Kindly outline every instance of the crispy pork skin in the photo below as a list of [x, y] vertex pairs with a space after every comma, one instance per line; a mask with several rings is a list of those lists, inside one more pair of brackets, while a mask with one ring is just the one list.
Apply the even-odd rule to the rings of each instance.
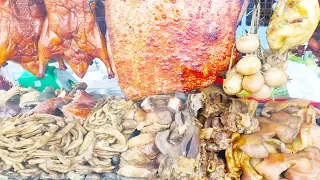
[[209, 86], [215, 81], [218, 72], [227, 68], [229, 64], [235, 38], [235, 32], [239, 18], [247, 6], [248, 0], [174, 0], [106, 0], [105, 4], [107, 28], [107, 42], [108, 52], [114, 64], [121, 88], [126, 97], [130, 99], [134, 99], [143, 96], [177, 91], [184, 92], [197, 88]]

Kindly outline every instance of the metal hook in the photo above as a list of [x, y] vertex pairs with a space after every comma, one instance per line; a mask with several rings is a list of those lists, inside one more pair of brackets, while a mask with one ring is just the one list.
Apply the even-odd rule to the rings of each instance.
[[104, 1], [102, 0], [89, 0], [87, 4], [90, 11], [92, 14], [93, 11], [90, 4], [94, 2], [100, 1]]
[[92, 14], [93, 11], [91, 7], [91, 3], [96, 2], [96, 0], [89, 0], [87, 4], [90, 11]]

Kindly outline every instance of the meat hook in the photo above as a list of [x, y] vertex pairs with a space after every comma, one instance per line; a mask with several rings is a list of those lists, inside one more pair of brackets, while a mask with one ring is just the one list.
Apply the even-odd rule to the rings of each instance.
[[103, 0], [89, 0], [87, 4], [90, 11], [92, 14], [93, 11], [90, 4], [97, 1], [105, 1]]

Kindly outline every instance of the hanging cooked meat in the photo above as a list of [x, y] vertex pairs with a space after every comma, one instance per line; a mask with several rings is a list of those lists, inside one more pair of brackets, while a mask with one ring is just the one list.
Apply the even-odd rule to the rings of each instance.
[[227, 1], [223, 0], [172, 0], [168, 1], [162, 0], [155, 1], [147, 0], [143, 1], [119, 0], [106, 0], [105, 5], [107, 29], [107, 45], [110, 58], [114, 62], [119, 83], [126, 97], [130, 99], [153, 94], [157, 94], [178, 91], [184, 92], [197, 88], [209, 86], [215, 81], [218, 72], [227, 68], [229, 64], [235, 38], [235, 32], [237, 24], [247, 6], [248, 0], [231, 0]]
[[287, 50], [305, 43], [308, 42], [318, 25], [320, 18], [320, 13], [319, 2], [316, 0], [280, 0], [277, 5], [275, 10], [271, 18], [267, 31], [267, 38], [269, 47], [274, 51], [278, 51], [281, 56]]
[[87, 5], [89, 0], [74, 0], [66, 1], [44, 0], [46, 7], [48, 16], [45, 20], [39, 43], [39, 65], [40, 67], [38, 77], [43, 77], [45, 71], [45, 67], [51, 57], [56, 57], [59, 63], [60, 68], [65, 68], [63, 61], [64, 59], [68, 62], [75, 74], [77, 74], [80, 78], [84, 77], [89, 65], [96, 56], [107, 66], [108, 74], [110, 78], [114, 76], [109, 61], [104, 38], [98, 27], [96, 20], [94, 6], [95, 8], [95, 2], [91, 3], [93, 11], [91, 12]]
[[41, 30], [43, 25], [45, 14], [45, 9], [43, 1], [39, 0], [1, 0], [0, 3], [0, 66], [2, 66], [6, 61], [10, 60], [14, 61], [18, 63], [25, 69], [29, 71], [34, 74], [38, 74], [38, 52], [37, 48]]

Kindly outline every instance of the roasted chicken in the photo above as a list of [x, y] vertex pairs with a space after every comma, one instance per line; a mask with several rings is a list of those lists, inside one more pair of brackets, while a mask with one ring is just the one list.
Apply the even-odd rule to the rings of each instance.
[[45, 20], [41, 35], [39, 42], [39, 65], [40, 67], [38, 77], [43, 77], [46, 65], [51, 57], [56, 57], [59, 63], [60, 69], [65, 69], [64, 60], [68, 62], [75, 74], [81, 78], [84, 77], [89, 65], [95, 57], [99, 58], [106, 66], [108, 71], [108, 75], [110, 78], [114, 76], [108, 57], [104, 38], [96, 21], [95, 10], [95, 2], [91, 2], [92, 12], [87, 5], [89, 0], [53, 1], [55, 0], [44, 0], [48, 14]]
[[2, 66], [6, 61], [11, 60], [18, 63], [25, 69], [34, 74], [38, 73], [39, 66], [38, 61], [38, 41], [40, 37], [40, 33], [42, 28], [45, 16], [45, 9], [43, 1], [39, 0], [1, 0], [0, 3], [0, 66]]
[[271, 49], [275, 51], [279, 51], [280, 56], [289, 49], [300, 45], [307, 42], [311, 37], [315, 30], [319, 22], [320, 18], [320, 11], [319, 4], [318, 0], [279, 0], [275, 10], [271, 18], [267, 32], [267, 36], [268, 44]]
[[162, 0], [156, 1], [130, 1], [106, 0], [105, 3], [107, 29], [107, 45], [111, 59], [113, 60], [121, 88], [126, 97], [130, 99], [134, 99], [142, 96], [179, 91], [184, 92], [197, 88], [209, 86], [215, 81], [218, 72], [227, 68], [231, 57], [235, 55], [232, 51], [235, 38], [235, 31], [239, 20], [249, 1], [247, 0], [231, 0], [227, 1], [223, 0], [178, 0], [166, 1]]

